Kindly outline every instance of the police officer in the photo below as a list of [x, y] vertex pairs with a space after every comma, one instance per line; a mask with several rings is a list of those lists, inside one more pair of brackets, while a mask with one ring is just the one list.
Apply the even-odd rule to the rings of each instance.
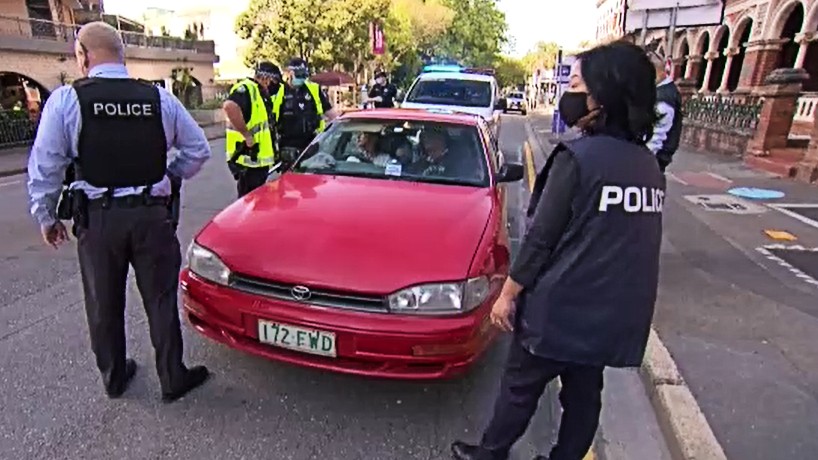
[[547, 384], [558, 376], [563, 384], [559, 397], [563, 410], [557, 442], [548, 456], [536, 459], [581, 460], [591, 447], [598, 425], [601, 410], [604, 366], [631, 367], [642, 364], [657, 293], [659, 252], [662, 233], [663, 177], [651, 152], [644, 146], [655, 121], [655, 71], [640, 47], [619, 41], [583, 52], [573, 66], [568, 89], [559, 102], [559, 111], [569, 125], [583, 129], [583, 137], [558, 145], [536, 180], [528, 215], [532, 220], [513, 267], [490, 314], [491, 322], [504, 331], [513, 331], [513, 339], [493, 416], [477, 446], [458, 441], [451, 446], [454, 458], [461, 460], [505, 460], [513, 444], [523, 435]]
[[274, 121], [271, 116], [273, 103], [270, 94], [270, 89], [280, 90], [281, 71], [277, 66], [268, 62], [262, 62], [256, 68], [254, 78], [247, 78], [234, 84], [227, 99], [222, 106], [229, 124], [226, 131], [226, 156], [230, 170], [237, 182], [238, 198], [265, 184], [270, 168], [275, 162]]
[[657, 110], [659, 117], [653, 131], [653, 135], [647, 145], [655, 155], [662, 171], [665, 172], [679, 146], [682, 132], [682, 100], [680, 92], [667, 71], [665, 58], [653, 50], [649, 50], [648, 55], [654, 65], [656, 72]]
[[288, 84], [284, 87], [283, 98], [273, 97], [273, 111], [277, 120], [278, 141], [282, 152], [282, 161], [291, 162], [313, 139], [316, 135], [324, 130], [327, 122], [334, 120], [337, 114], [331, 105], [327, 96], [316, 83], [309, 81], [309, 73], [306, 61], [300, 58], [292, 58], [287, 68], [287, 76]]
[[[102, 22], [94, 22], [81, 27], [75, 42], [75, 56], [84, 78], [54, 91], [44, 107], [28, 165], [31, 212], [40, 225], [45, 242], [56, 248], [69, 240], [68, 232], [55, 213], [62, 180], [67, 167], [73, 164], [76, 177], [70, 188], [75, 191], [73, 213], [91, 344], [107, 395], [116, 399], [125, 392], [136, 371], [136, 362], [126, 357], [125, 320], [125, 297], [129, 265], [133, 266], [148, 318], [163, 402], [174, 401], [205, 382], [210, 372], [203, 366], [188, 368], [183, 364], [183, 346], [177, 303], [178, 274], [181, 262], [180, 247], [167, 210], [172, 178], [190, 179], [211, 155], [204, 133], [177, 99], [163, 89], [129, 77], [124, 62], [124, 46], [116, 29]], [[179, 153], [168, 166], [166, 159], [170, 147], [178, 147]]]
[[375, 76], [375, 84], [370, 89], [368, 93], [368, 102], [371, 102], [375, 108], [391, 108], [395, 106], [394, 100], [397, 95], [397, 88], [387, 81], [387, 74], [383, 71], [378, 71]]

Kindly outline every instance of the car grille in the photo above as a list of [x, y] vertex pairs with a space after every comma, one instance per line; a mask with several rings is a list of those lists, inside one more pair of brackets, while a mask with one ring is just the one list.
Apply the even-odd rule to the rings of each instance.
[[318, 290], [310, 290], [309, 299], [299, 300], [291, 294], [297, 285], [278, 283], [237, 274], [231, 275], [229, 286], [233, 288], [244, 292], [292, 302], [325, 307], [365, 311], [388, 312], [387, 299], [380, 296], [369, 296], [352, 294], [334, 291]]

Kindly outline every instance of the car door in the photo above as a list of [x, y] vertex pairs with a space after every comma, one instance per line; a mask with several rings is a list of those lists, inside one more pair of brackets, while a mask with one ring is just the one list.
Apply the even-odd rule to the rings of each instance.
[[503, 237], [506, 238], [509, 226], [508, 217], [508, 207], [507, 200], [508, 192], [508, 183], [497, 183], [496, 179], [497, 175], [505, 162], [504, 156], [499, 148], [499, 142], [495, 137], [493, 131], [484, 120], [480, 119], [478, 122], [480, 126], [480, 130], [484, 139], [487, 150], [490, 166], [495, 179], [494, 184], [494, 190], [495, 196], [502, 209], [501, 224]]

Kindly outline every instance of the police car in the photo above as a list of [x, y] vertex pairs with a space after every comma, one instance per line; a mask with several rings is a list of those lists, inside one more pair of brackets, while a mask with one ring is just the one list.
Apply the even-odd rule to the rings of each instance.
[[505, 108], [504, 100], [501, 98], [497, 81], [490, 70], [467, 69], [460, 66], [435, 65], [424, 68], [424, 72], [415, 79], [400, 104], [400, 108], [444, 110], [481, 116], [488, 124], [495, 135], [498, 135], [500, 114]]

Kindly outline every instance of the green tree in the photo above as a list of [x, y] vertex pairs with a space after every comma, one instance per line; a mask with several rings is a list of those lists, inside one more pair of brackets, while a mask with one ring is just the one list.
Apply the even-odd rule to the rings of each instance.
[[530, 71], [539, 68], [543, 68], [550, 69], [555, 67], [558, 53], [560, 46], [553, 42], [538, 42], [535, 46], [533, 50], [530, 51], [523, 57], [522, 62], [526, 69]]
[[444, 0], [443, 4], [453, 10], [455, 14], [451, 25], [447, 30], [440, 45], [436, 50], [439, 56], [456, 59], [467, 65], [476, 66], [489, 66], [495, 63], [507, 39], [506, 35], [508, 28], [505, 15], [497, 6], [497, 0]]
[[529, 73], [521, 59], [504, 56], [502, 56], [495, 65], [496, 78], [500, 87], [505, 87], [521, 85], [526, 83], [526, 79]]
[[248, 9], [237, 18], [236, 31], [241, 38], [250, 40], [245, 62], [249, 67], [261, 60], [270, 60], [281, 63], [294, 56], [299, 56], [314, 64], [326, 62], [326, 47], [322, 47], [325, 31], [320, 28], [325, 23], [321, 19], [327, 3], [319, 0], [251, 0]]

